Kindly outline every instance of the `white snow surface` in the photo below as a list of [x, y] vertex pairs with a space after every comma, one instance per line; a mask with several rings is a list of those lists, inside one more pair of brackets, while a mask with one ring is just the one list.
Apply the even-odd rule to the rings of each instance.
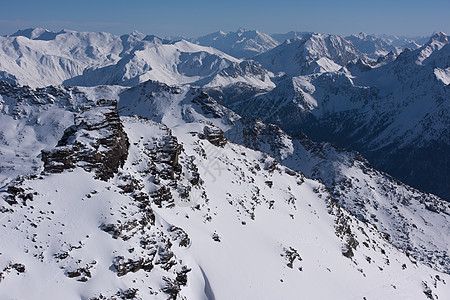
[[435, 68], [434, 73], [437, 79], [441, 81], [446, 85], [449, 85], [450, 83], [450, 67], [445, 69]]
[[360, 219], [372, 224], [381, 231], [388, 234], [392, 243], [409, 254], [416, 259], [445, 272], [449, 271], [448, 261], [450, 242], [446, 236], [450, 235], [449, 216], [450, 206], [444, 201], [433, 195], [427, 194], [414, 189], [385, 174], [374, 169], [358, 153], [345, 151], [327, 143], [315, 143], [305, 136], [293, 138], [284, 132], [276, 125], [265, 123], [260, 120], [250, 120], [245, 118], [238, 121], [236, 125], [226, 133], [227, 137], [236, 142], [267, 153], [278, 159], [281, 163], [295, 170], [303, 172], [308, 177], [320, 180], [326, 185], [334, 199]]
[[[17, 204], [8, 203], [13, 191], [2, 188], [0, 228], [0, 293], [3, 297], [19, 299], [41, 298], [56, 299], [74, 299], [96, 297], [124, 297], [128, 292], [141, 299], [167, 299], [173, 282], [180, 282], [179, 274], [188, 268], [186, 285], [179, 285], [178, 298], [197, 299], [267, 299], [300, 297], [310, 299], [372, 299], [391, 298], [426, 299], [426, 292], [443, 299], [450, 297], [450, 276], [427, 267], [407, 256], [389, 243], [373, 226], [363, 223], [335, 204], [324, 185], [284, 166], [268, 155], [230, 142], [218, 147], [202, 137], [205, 126], [229, 129], [237, 116], [194, 89], [168, 86], [151, 82], [131, 89], [100, 87], [71, 90], [60, 88], [61, 94], [51, 102], [39, 104], [29, 102], [5, 104], [2, 114], [16, 120], [22, 128], [27, 120], [41, 115], [43, 110], [56, 114], [63, 104], [72, 103], [66, 109], [67, 119], [84, 106], [93, 106], [102, 95], [117, 96], [123, 125], [130, 144], [127, 161], [112, 179], [103, 182], [79, 167], [56, 174], [39, 174], [20, 178], [8, 185], [23, 189], [16, 198]], [[154, 158], [176, 144], [181, 146], [177, 160], [182, 169], [172, 178], [163, 176], [163, 170], [174, 167]], [[119, 275], [116, 263], [120, 257], [134, 261], [150, 259], [153, 266], [151, 270], [139, 269]], [[158, 204], [153, 195], [164, 186], [171, 196]], [[121, 231], [116, 237], [104, 227], [108, 224], [118, 224]], [[35, 152], [43, 147], [35, 136], [30, 134], [26, 142], [34, 144]], [[26, 118], [8, 109], [32, 107]], [[135, 197], [142, 194], [150, 195], [150, 203], [141, 202]], [[123, 187], [134, 179], [134, 192], [129, 192]], [[62, 135], [49, 130], [48, 134], [55, 141]], [[344, 256], [351, 248], [353, 256]], [[25, 143], [24, 139], [17, 139], [17, 144]], [[200, 180], [193, 185], [197, 173]], [[152, 224], [150, 212], [155, 216]], [[154, 168], [161, 172], [151, 173]]]
[[155, 80], [169, 84], [216, 85], [226, 85], [242, 82], [260, 87], [269, 88], [274, 87], [268, 76], [264, 79], [252, 75], [242, 74], [238, 77], [229, 77], [218, 74], [234, 63], [238, 63], [242, 61], [211, 47], [197, 45], [184, 40], [172, 42], [137, 32], [128, 35], [118, 36], [107, 33], [78, 32], [65, 30], [55, 33], [39, 28], [20, 31], [13, 35], [0, 38], [0, 78], [9, 82], [36, 87], [62, 84], [74, 86], [94, 86], [103, 84], [133, 86], [148, 80]]

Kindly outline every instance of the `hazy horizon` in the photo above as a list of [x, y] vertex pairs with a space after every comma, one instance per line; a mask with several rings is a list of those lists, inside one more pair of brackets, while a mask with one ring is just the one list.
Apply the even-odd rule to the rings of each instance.
[[151, 34], [162, 37], [170, 36], [197, 37], [221, 30], [226, 32], [235, 31], [239, 28], [255, 29], [269, 34], [284, 33], [295, 31], [318, 32], [345, 36], [362, 32], [369, 34], [382, 34], [402, 36], [428, 36], [435, 32], [450, 32], [450, 19], [447, 15], [450, 10], [450, 0], [431, 0], [426, 3], [416, 0], [392, 2], [385, 0], [363, 2], [352, 0], [337, 2], [326, 0], [318, 0], [313, 3], [304, 1], [282, 0], [275, 3], [267, 0], [250, 0], [245, 2], [232, 0], [223, 3], [201, 0], [185, 1], [175, 0], [168, 2], [135, 0], [124, 3], [101, 0], [95, 1], [82, 0], [69, 3], [51, 0], [34, 1], [28, 0], [2, 2], [2, 9], [0, 13], [0, 35], [10, 35], [19, 30], [40, 27], [56, 32], [65, 29], [79, 31], [108, 32], [119, 35], [128, 34], [136, 30], [146, 34]]
[[[49, 30], [50, 32], [57, 33], [66, 30], [66, 31], [85, 32], [104, 32], [114, 34], [119, 36], [124, 35], [131, 34], [134, 32], [139, 32], [143, 34], [150, 35], [154, 35], [160, 38], [184, 38], [188, 39], [202, 37], [200, 36], [184, 36], [173, 34], [175, 35], [158, 35], [151, 32], [143, 32], [137, 29], [129, 32], [123, 33], [117, 33], [106, 31], [84, 30], [76, 30], [72, 28], [62, 28], [57, 30], [53, 30], [40, 26], [36, 27], [24, 28], [19, 28], [13, 32], [5, 34], [2, 34], [2, 36], [11, 36], [16, 33], [20, 31], [24, 31], [30, 29], [34, 29], [39, 28]], [[332, 33], [326, 32], [310, 31], [290, 30], [283, 32], [275, 32], [271, 33], [260, 30], [257, 28], [251, 28], [237, 27], [236, 29], [227, 31], [219, 29], [219, 30], [212, 31], [202, 35], [202, 36], [215, 33], [221, 31], [227, 33], [232, 32], [236, 32], [241, 29], [252, 31], [252, 30], [256, 30], [263, 33], [271, 35], [282, 34], [286, 34], [290, 32], [303, 32], [307, 33], [309, 32], [313, 33], [326, 34], [334, 34]], [[411, 38], [427, 38], [435, 33], [440, 32], [438, 31], [430, 32], [429, 34], [419, 35], [394, 34], [378, 33], [380, 34], [359, 31], [343, 35], [337, 34], [343, 37], [362, 33], [370, 35], [379, 36], [393, 36]], [[446, 34], [448, 32], [443, 32]]]

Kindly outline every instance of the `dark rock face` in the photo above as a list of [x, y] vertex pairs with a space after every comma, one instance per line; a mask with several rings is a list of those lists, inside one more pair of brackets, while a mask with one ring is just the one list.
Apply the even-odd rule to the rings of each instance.
[[[207, 116], [211, 116], [215, 118], [222, 118], [226, 122], [230, 124], [235, 120], [239, 118], [234, 112], [222, 106], [213, 98], [207, 93], [201, 90], [195, 90], [191, 93], [196, 94], [191, 101], [191, 102], [199, 106], [199, 111], [203, 114]], [[206, 91], [209, 92], [209, 90]]]
[[115, 269], [117, 272], [117, 276], [123, 276], [130, 272], [136, 272], [142, 269], [143, 270], [147, 272], [150, 272], [153, 268], [152, 259], [154, 258], [150, 258], [144, 259], [145, 258], [140, 258], [136, 260], [131, 259], [125, 260], [123, 256], [119, 256], [114, 259], [113, 265]]
[[296, 260], [301, 261], [303, 260], [298, 252], [295, 248], [291, 247], [287, 248], [283, 248], [283, 252], [285, 252], [280, 255], [285, 258], [287, 262], [287, 266], [292, 269]]
[[5, 199], [6, 202], [11, 205], [16, 204], [20, 202], [21, 204], [26, 206], [28, 201], [33, 201], [34, 196], [33, 195], [33, 194], [21, 187], [12, 185], [7, 188], [8, 195]]
[[266, 79], [267, 71], [261, 64], [255, 61], [244, 61], [239, 64], [235, 63], [231, 65], [227, 68], [222, 70], [219, 74], [223, 76], [229, 76], [233, 78], [236, 78], [240, 76], [245, 76], [250, 75], [259, 76], [261, 80], [265, 80]]
[[95, 171], [98, 178], [106, 180], [112, 177], [124, 163], [127, 157], [129, 142], [126, 134], [121, 123], [117, 108], [117, 101], [113, 100], [99, 100], [94, 107], [89, 107], [83, 112], [75, 116], [74, 125], [67, 129], [55, 149], [48, 151], [42, 151], [42, 159], [44, 163], [44, 168], [46, 172], [55, 173], [59, 173], [66, 169], [70, 169], [79, 166], [83, 167], [86, 171]]
[[205, 139], [207, 140], [212, 144], [219, 147], [223, 147], [226, 145], [227, 141], [222, 130], [218, 128], [210, 126], [205, 126], [203, 130], [203, 134], [199, 134], [201, 139]]
[[10, 97], [17, 100], [18, 103], [26, 102], [35, 105], [41, 105], [50, 104], [54, 103], [54, 97], [62, 98], [63, 99], [67, 99], [68, 97], [67, 91], [72, 88], [64, 88], [60, 89], [53, 86], [49, 86], [44, 88], [39, 88], [33, 89], [28, 86], [21, 86], [17, 85], [4, 81], [0, 81], [0, 94], [7, 97]]
[[153, 173], [159, 173], [160, 179], [175, 179], [176, 175], [180, 173], [182, 168], [178, 161], [180, 153], [183, 149], [180, 143], [179, 145], [176, 137], [172, 136], [170, 131], [168, 131], [168, 135], [163, 137], [159, 144], [154, 144], [152, 149], [147, 152], [149, 156], [155, 164], [161, 164], [165, 167], [160, 169], [157, 168], [153, 170]]
[[[5, 275], [9, 274], [10, 273], [14, 270], [18, 273], [16, 274], [25, 273], [26, 269], [25, 265], [20, 263], [11, 263], [2, 270], [0, 268], [0, 283], [5, 279]], [[178, 276], [177, 277], [178, 279]]]

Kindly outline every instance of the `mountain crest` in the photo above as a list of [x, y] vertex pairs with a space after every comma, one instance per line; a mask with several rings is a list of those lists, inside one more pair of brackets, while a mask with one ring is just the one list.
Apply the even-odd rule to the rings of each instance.
[[38, 38], [41, 34], [52, 32], [48, 30], [43, 28], [27, 28], [29, 29], [20, 30], [9, 36], [22, 36], [26, 37], [30, 39], [34, 39]]
[[428, 45], [433, 44], [434, 44], [438, 43], [442, 45], [447, 44], [449, 43], [449, 39], [448, 35], [447, 35], [443, 32], [438, 32], [434, 34], [433, 34], [430, 39], [428, 43], [427, 43]]
[[273, 48], [279, 44], [275, 39], [264, 33], [254, 30], [249, 30], [244, 28], [240, 28], [235, 32], [231, 32], [225, 33], [221, 31], [200, 37], [193, 41], [199, 44], [206, 46], [211, 46], [231, 55], [240, 58], [249, 58]]

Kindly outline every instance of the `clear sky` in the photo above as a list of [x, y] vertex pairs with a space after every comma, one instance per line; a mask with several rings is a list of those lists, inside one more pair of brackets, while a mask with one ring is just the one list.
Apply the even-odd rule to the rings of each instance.
[[227, 31], [235, 31], [240, 27], [259, 30], [268, 33], [284, 33], [292, 30], [307, 31], [345, 35], [362, 32], [378, 34], [382, 33], [413, 36], [418, 35], [429, 35], [436, 31], [443, 31], [450, 35], [450, 0], [371, 0], [312, 0], [308, 1], [282, 0], [275, 1], [259, 0], [224, 0], [220, 1], [210, 0], [168, 0], [158, 1], [130, 0], [126, 1], [104, 0], [76, 0], [72, 1], [58, 0], [0, 0], [0, 35], [12, 34], [19, 29], [41, 27], [54, 31], [65, 29], [80, 31], [103, 31], [119, 34], [130, 33], [135, 30], [159, 36], [176, 36], [195, 37], [220, 30]]

